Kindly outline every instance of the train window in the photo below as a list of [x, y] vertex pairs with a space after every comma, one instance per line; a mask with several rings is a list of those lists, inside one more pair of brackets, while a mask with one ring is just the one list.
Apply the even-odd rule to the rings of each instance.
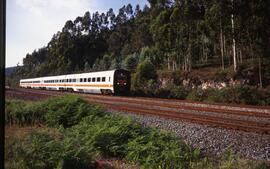
[[97, 82], [100, 82], [101, 78], [99, 76], [97, 79]]
[[84, 78], [84, 82], [87, 82], [87, 78]]
[[69, 82], [72, 82], [72, 79], [69, 79]]
[[88, 82], [91, 82], [91, 78], [88, 78]]
[[109, 77], [109, 83], [111, 78], [112, 77]]
[[106, 78], [104, 77], [102, 77], [102, 82], [105, 82]]
[[83, 80], [84, 79], [80, 78], [80, 82], [83, 82]]
[[92, 77], [92, 82], [95, 82], [96, 80], [95, 76], [93, 79]]
[[76, 79], [73, 79], [72, 82], [76, 82]]

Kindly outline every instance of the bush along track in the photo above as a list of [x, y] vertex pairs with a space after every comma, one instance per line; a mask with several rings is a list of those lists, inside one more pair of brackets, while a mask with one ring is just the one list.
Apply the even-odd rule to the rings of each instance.
[[168, 132], [142, 126], [129, 118], [123, 117], [119, 115], [113, 115], [106, 113], [104, 109], [95, 105], [90, 105], [81, 98], [74, 96], [63, 96], [45, 101], [34, 103], [10, 100], [6, 101], [6, 125], [13, 125], [26, 126], [40, 124], [45, 126], [41, 129], [35, 129], [25, 137], [6, 141], [5, 150], [5, 164], [6, 168], [96, 168], [94, 160], [100, 158], [111, 158], [113, 157], [136, 164], [142, 168], [158, 168], [162, 169], [185, 168], [235, 168], [258, 167], [262, 168], [267, 167], [264, 163], [258, 163], [250, 165], [249, 162], [240, 160], [232, 154], [226, 154], [218, 161], [205, 157], [196, 149], [192, 149], [176, 137]]

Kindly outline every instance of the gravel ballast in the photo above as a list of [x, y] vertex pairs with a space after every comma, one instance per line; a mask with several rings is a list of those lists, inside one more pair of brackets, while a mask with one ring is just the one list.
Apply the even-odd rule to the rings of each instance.
[[144, 126], [150, 126], [169, 131], [174, 133], [192, 147], [200, 149], [200, 151], [206, 154], [215, 155], [219, 155], [225, 152], [229, 148], [235, 153], [241, 157], [254, 159], [259, 160], [263, 160], [270, 161], [270, 135], [245, 132], [235, 130], [231, 130], [220, 128], [215, 128], [204, 125], [197, 124], [184, 121], [177, 121], [154, 116], [138, 115], [130, 113], [118, 113], [111, 110], [110, 112], [130, 117], [142, 124]]

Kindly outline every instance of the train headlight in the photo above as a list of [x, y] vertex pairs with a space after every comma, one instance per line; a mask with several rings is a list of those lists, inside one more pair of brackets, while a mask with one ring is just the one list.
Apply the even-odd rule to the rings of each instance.
[[117, 84], [119, 85], [121, 83], [118, 82]]
[[123, 84], [126, 85], [126, 83]]

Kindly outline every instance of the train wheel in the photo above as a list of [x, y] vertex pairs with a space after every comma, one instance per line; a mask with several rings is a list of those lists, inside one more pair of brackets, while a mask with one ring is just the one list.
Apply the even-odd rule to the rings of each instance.
[[105, 91], [102, 89], [100, 90], [102, 95], [105, 95], [106, 93], [106, 91]]

